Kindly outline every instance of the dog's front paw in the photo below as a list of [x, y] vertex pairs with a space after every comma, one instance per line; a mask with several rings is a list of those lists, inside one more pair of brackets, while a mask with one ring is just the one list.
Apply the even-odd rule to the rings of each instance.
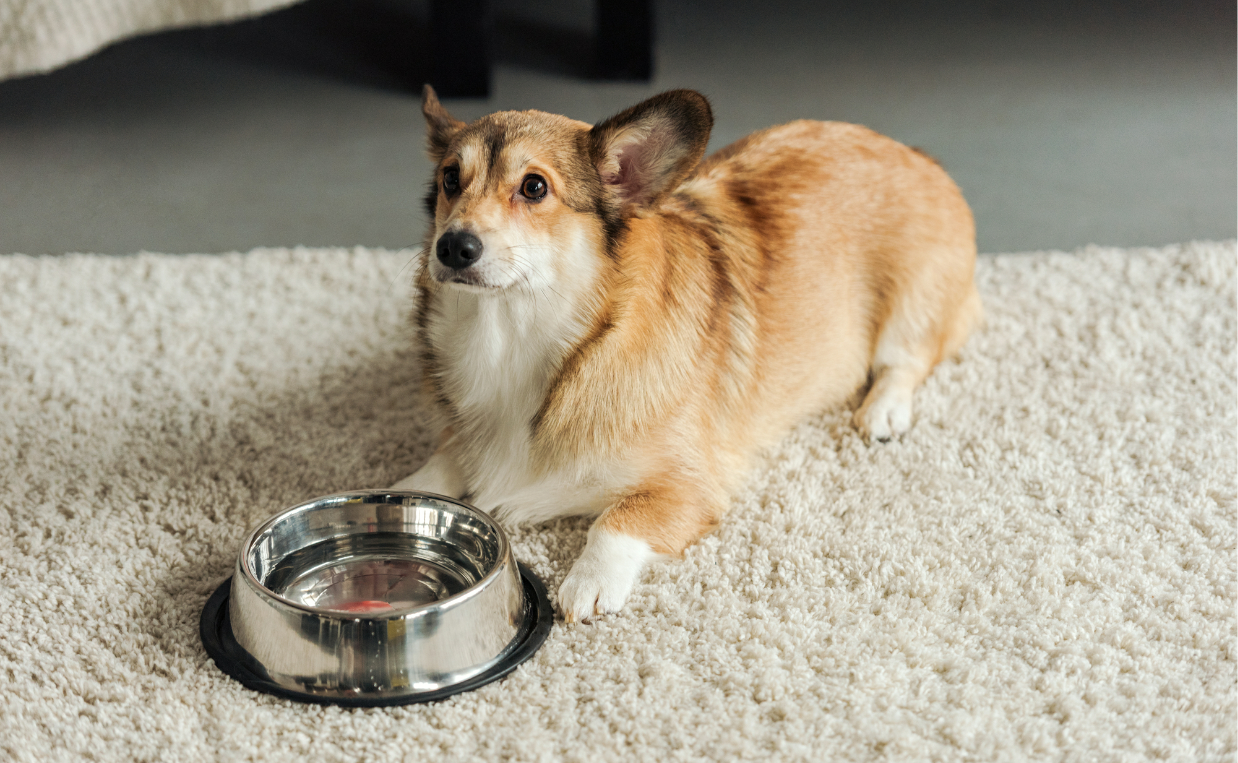
[[905, 433], [910, 429], [912, 417], [912, 396], [910, 390], [898, 389], [887, 389], [875, 394], [871, 392], [855, 415], [854, 423], [869, 440], [885, 441]]
[[627, 579], [600, 569], [581, 569], [582, 565], [577, 562], [559, 589], [558, 600], [566, 622], [587, 622], [596, 616], [617, 612], [623, 607], [634, 585], [634, 575]]
[[417, 472], [392, 486], [393, 490], [413, 490], [440, 494], [453, 498], [460, 498], [465, 491], [464, 479], [459, 468], [451, 457], [439, 450]]
[[595, 527], [590, 533], [585, 549], [559, 588], [558, 597], [559, 606], [567, 622], [587, 622], [595, 616], [618, 612], [626, 602], [646, 561], [654, 555], [648, 542]]

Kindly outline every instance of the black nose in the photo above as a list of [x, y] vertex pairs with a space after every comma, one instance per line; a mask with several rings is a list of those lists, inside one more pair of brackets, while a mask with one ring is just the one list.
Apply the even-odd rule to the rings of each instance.
[[457, 231], [444, 234], [438, 240], [436, 247], [436, 253], [439, 260], [448, 267], [457, 270], [463, 269], [468, 267], [481, 257], [483, 250], [482, 242], [475, 236], [469, 233]]

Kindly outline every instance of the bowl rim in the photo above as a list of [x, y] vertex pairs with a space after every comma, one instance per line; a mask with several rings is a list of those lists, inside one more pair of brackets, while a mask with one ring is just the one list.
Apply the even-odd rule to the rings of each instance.
[[[361, 489], [323, 495], [285, 509], [270, 517], [247, 535], [237, 559], [236, 566], [243, 581], [259, 595], [295, 610], [342, 621], [406, 619], [432, 610], [436, 612], [461, 606], [480, 594], [491, 581], [498, 578], [504, 566], [503, 560], [511, 562], [507, 567], [516, 568], [506, 533], [495, 519], [479, 509], [459, 499], [429, 491], [373, 489]], [[446, 598], [388, 612], [357, 614], [302, 604], [275, 593], [259, 581], [248, 563], [249, 551], [258, 537], [279, 522], [299, 513], [310, 511], [329, 500], [373, 496], [375, 495], [408, 496], [426, 497], [446, 502], [460, 508], [495, 529], [499, 542], [498, 562], [478, 581], [461, 591]]]

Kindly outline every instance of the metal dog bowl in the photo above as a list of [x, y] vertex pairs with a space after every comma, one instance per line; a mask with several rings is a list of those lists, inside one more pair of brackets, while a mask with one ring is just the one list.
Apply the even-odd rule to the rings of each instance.
[[407, 491], [358, 491], [319, 498], [279, 513], [253, 532], [242, 547], [232, 578], [219, 587], [202, 612], [201, 631], [204, 646], [222, 670], [249, 687], [297, 700], [359, 706], [401, 704], [439, 699], [497, 680], [537, 651], [549, 632], [552, 614], [546, 591], [535, 575], [513, 559], [505, 533], [489, 516], [464, 503], [433, 494]]

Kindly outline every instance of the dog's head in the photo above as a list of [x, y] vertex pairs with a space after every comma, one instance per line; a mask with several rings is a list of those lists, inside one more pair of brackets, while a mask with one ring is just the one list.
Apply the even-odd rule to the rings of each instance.
[[535, 111], [495, 113], [466, 124], [451, 117], [428, 84], [422, 93], [430, 156], [437, 164], [427, 204], [434, 223], [427, 240], [429, 275], [436, 281], [483, 293], [519, 285], [535, 289], [579, 279], [579, 273], [596, 271], [598, 257], [612, 256], [626, 219], [654, 205], [692, 173], [704, 153], [712, 125], [712, 113], [704, 96], [689, 90], [668, 91], [594, 126], [561, 116]]

